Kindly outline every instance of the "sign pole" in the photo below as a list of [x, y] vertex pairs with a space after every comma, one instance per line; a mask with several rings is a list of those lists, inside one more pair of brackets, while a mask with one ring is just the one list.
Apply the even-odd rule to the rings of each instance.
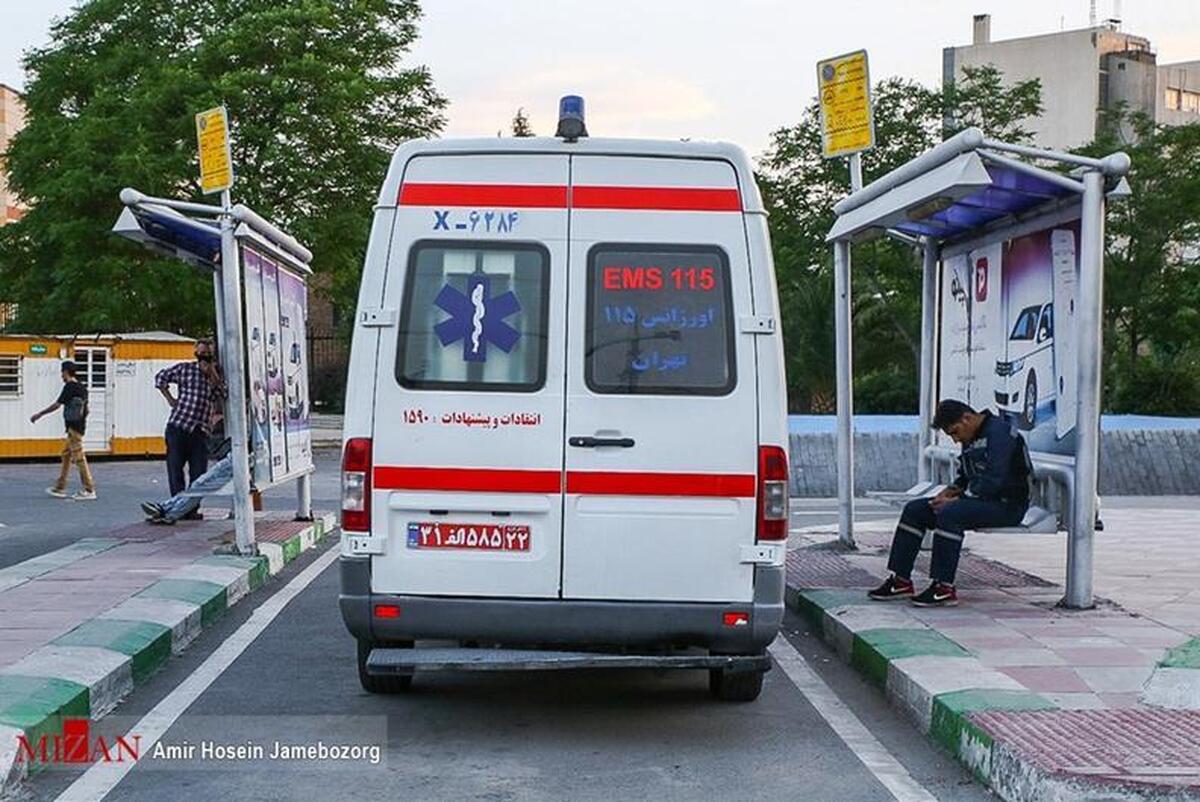
[[250, 487], [247, 406], [242, 323], [240, 260], [234, 231], [235, 222], [231, 214], [232, 204], [229, 189], [221, 193], [221, 276], [224, 300], [223, 339], [227, 344], [225, 374], [228, 391], [226, 406], [226, 432], [231, 440], [234, 511], [237, 551], [243, 555], [256, 554], [253, 511]]
[[[848, 156], [851, 190], [856, 193], [863, 188], [861, 152], [874, 146], [873, 108], [871, 102], [867, 51], [862, 50], [817, 62], [818, 103], [822, 133], [822, 151], [825, 158]], [[838, 240], [833, 243], [834, 253], [836, 369], [838, 523], [839, 541], [853, 549], [854, 484], [853, 433], [851, 251], [850, 241]]]

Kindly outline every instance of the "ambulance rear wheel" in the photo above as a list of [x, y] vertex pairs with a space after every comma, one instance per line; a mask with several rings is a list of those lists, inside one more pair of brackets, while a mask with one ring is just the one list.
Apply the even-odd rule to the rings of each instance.
[[357, 644], [357, 666], [360, 683], [365, 691], [375, 694], [392, 694], [407, 691], [411, 686], [413, 678], [412, 673], [401, 675], [372, 675], [367, 672], [367, 661], [372, 649], [377, 647], [392, 648], [412, 648], [413, 641], [397, 641], [382, 643], [358, 639]]
[[761, 693], [763, 682], [764, 672], [756, 670], [748, 671], [731, 671], [724, 669], [709, 669], [709, 689], [711, 694], [719, 700], [732, 702], [750, 702], [756, 700]]

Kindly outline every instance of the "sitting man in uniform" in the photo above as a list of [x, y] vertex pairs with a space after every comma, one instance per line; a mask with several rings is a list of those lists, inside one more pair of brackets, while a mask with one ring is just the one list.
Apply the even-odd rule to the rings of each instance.
[[[948, 435], [962, 447], [957, 480], [933, 497], [916, 499], [906, 505], [894, 535], [888, 566], [893, 575], [868, 594], [871, 599], [881, 601], [909, 597], [917, 606], [950, 606], [958, 604], [954, 582], [965, 530], [1019, 525], [1029, 505], [1031, 464], [1025, 441], [1009, 423], [988, 411], [978, 412], [959, 400], [944, 400], [939, 405], [932, 425]], [[911, 573], [924, 536], [930, 529], [934, 534], [930, 573], [933, 584], [915, 597]]]

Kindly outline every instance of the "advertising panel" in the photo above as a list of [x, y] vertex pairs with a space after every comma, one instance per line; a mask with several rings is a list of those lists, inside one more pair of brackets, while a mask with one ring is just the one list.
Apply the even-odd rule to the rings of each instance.
[[308, 352], [306, 336], [307, 306], [307, 290], [305, 282], [300, 276], [281, 268], [278, 274], [278, 283], [280, 298], [280, 338], [284, 379], [285, 411], [285, 425], [289, 470], [293, 473], [310, 467], [312, 463], [310, 426], [309, 421], [308, 368], [307, 364]]
[[289, 472], [287, 457], [285, 425], [285, 403], [280, 324], [280, 311], [278, 285], [279, 268], [275, 262], [261, 257], [263, 284], [264, 315], [266, 339], [265, 344], [265, 379], [268, 414], [270, 461], [270, 476], [273, 483], [282, 480]]
[[307, 338], [307, 285], [303, 276], [290, 270], [265, 248], [261, 250], [245, 239], [240, 244], [243, 269], [247, 387], [249, 406], [249, 436], [252, 453], [252, 479], [254, 486], [260, 490], [312, 470]]
[[[1013, 422], [1026, 439], [1031, 451], [1073, 456], [1075, 452], [1076, 383], [1075, 294], [1078, 281], [1079, 222], [1075, 221], [981, 247], [943, 262], [940, 311], [938, 397], [961, 399], [977, 409], [989, 409]], [[950, 442], [939, 434], [940, 442]]]
[[266, 392], [266, 363], [265, 346], [266, 334], [263, 301], [261, 258], [254, 250], [243, 248], [243, 279], [245, 286], [245, 332], [247, 348], [246, 368], [248, 377], [249, 419], [249, 440], [252, 453], [252, 482], [255, 487], [262, 488], [270, 485], [270, 446], [267, 397]]

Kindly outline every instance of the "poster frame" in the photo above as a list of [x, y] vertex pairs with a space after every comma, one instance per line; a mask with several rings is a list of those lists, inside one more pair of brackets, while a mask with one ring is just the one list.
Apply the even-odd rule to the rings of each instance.
[[[299, 276], [307, 291], [309, 278], [313, 270], [277, 247], [243, 223], [235, 231], [239, 264], [243, 269], [243, 315], [246, 316], [245, 255], [247, 249], [257, 252], [260, 257], [274, 261], [279, 267]], [[272, 478], [269, 468], [262, 477], [255, 472], [252, 477], [255, 490], [259, 492], [313, 474], [316, 470], [310, 446], [308, 464], [300, 467], [287, 466], [286, 471]], [[244, 361], [247, 367], [246, 376], [248, 397], [253, 404], [250, 374], [250, 343], [248, 335], [243, 344], [245, 350]], [[261, 446], [256, 442], [250, 442], [250, 447], [255, 450]], [[250, 436], [254, 437], [254, 427], [248, 427]], [[305, 361], [305, 372], [311, 368]], [[285, 455], [287, 454], [285, 423]], [[247, 410], [249, 416], [253, 410]], [[311, 405], [308, 412], [311, 416]]]

